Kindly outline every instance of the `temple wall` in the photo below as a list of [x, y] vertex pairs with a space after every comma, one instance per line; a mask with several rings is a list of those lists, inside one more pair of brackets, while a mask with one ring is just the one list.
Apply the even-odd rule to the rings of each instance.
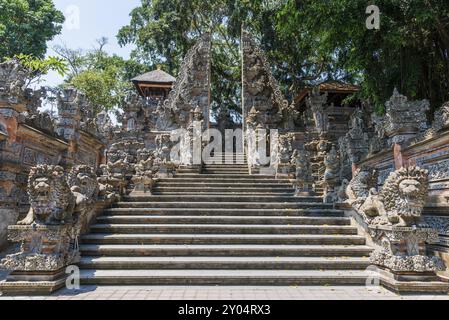
[[[52, 136], [36, 128], [23, 124], [17, 123], [13, 119], [2, 117], [0, 123], [4, 124], [9, 122], [8, 129], [8, 134], [4, 140], [0, 141], [0, 248], [5, 246], [8, 226], [16, 223], [18, 219], [26, 214], [29, 208], [29, 203], [28, 196], [26, 192], [28, 176], [30, 168], [38, 164], [60, 164], [67, 155], [71, 145], [70, 143], [56, 136]], [[86, 133], [82, 134], [76, 147], [78, 151], [77, 156], [72, 164], [85, 164], [91, 166], [95, 171], [103, 160], [103, 151], [104, 145], [97, 139]], [[0, 113], [4, 112], [5, 108], [0, 108]], [[14, 122], [16, 125], [9, 125]]]
[[65, 90], [58, 92], [58, 101], [59, 121], [55, 121], [48, 113], [40, 111], [43, 96], [43, 89], [37, 90], [25, 88], [26, 79], [30, 76], [17, 60], [13, 60], [0, 64], [0, 249], [6, 245], [7, 227], [14, 224], [26, 214], [29, 209], [29, 198], [27, 192], [28, 176], [31, 168], [39, 164], [56, 165], [61, 165], [68, 169], [77, 164], [85, 164], [96, 170], [104, 160], [104, 151], [106, 139], [99, 129], [103, 129], [108, 126], [98, 126], [95, 118], [91, 113], [92, 109], [82, 95], [73, 89]]
[[378, 154], [366, 158], [356, 165], [357, 167], [366, 166], [376, 168], [379, 173], [379, 185], [382, 185], [389, 173], [402, 166], [412, 165], [416, 165], [429, 171], [429, 189], [427, 202], [423, 213], [424, 217], [424, 222], [439, 230], [440, 240], [439, 244], [429, 246], [435, 255], [440, 256], [449, 266], [449, 128], [446, 128], [433, 137], [417, 142], [407, 143], [404, 145], [395, 144], [390, 150], [383, 151]]

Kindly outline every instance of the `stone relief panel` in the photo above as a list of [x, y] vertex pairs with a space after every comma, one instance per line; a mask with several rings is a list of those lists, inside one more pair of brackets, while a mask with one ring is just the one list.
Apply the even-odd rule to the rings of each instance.
[[167, 112], [166, 108], [173, 111], [174, 121], [179, 127], [184, 128], [188, 127], [191, 121], [191, 112], [198, 107], [202, 110], [205, 121], [205, 127], [208, 127], [210, 98], [210, 91], [211, 45], [211, 33], [206, 33], [201, 36], [199, 41], [189, 50], [181, 66], [180, 71], [175, 82], [172, 90], [169, 94], [168, 98], [164, 103], [164, 107], [160, 108], [158, 112], [162, 115]]
[[257, 44], [249, 32], [242, 29], [242, 56], [243, 66], [242, 70], [243, 92], [243, 116], [247, 126], [253, 129], [258, 128], [263, 128], [268, 129], [272, 128], [288, 130], [294, 130], [296, 122], [300, 120], [299, 114], [295, 109], [294, 105], [290, 105], [283, 95], [279, 85], [271, 72], [271, 68], [263, 51]]

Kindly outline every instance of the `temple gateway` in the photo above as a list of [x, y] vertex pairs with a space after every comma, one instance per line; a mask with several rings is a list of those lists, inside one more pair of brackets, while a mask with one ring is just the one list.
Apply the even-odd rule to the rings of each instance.
[[[16, 245], [16, 250], [0, 260], [2, 268], [8, 270], [8, 277], [0, 283], [2, 294], [48, 294], [66, 286], [68, 266], [79, 268], [81, 285], [341, 285], [364, 286], [375, 278], [380, 285], [396, 292], [448, 292], [447, 269], [449, 258], [449, 103], [442, 104], [430, 124], [425, 115], [430, 106], [428, 101], [411, 101], [396, 90], [385, 104], [386, 114], [378, 116], [369, 103], [362, 101], [346, 106], [344, 98], [358, 90], [356, 86], [335, 82], [328, 82], [305, 90], [290, 103], [284, 96], [265, 55], [250, 33], [243, 29], [241, 43], [242, 77], [242, 125], [236, 125], [225, 110], [214, 120], [211, 116], [211, 34], [204, 34], [186, 55], [176, 78], [159, 69], [132, 79], [136, 89], [128, 95], [122, 106], [123, 111], [116, 126], [106, 113], [93, 114], [90, 103], [82, 93], [70, 88], [56, 92], [58, 115], [57, 119], [40, 110], [44, 92], [23, 87], [31, 74], [16, 59], [0, 64], [0, 248]], [[233, 143], [210, 148], [210, 142], [226, 141], [228, 136]]]

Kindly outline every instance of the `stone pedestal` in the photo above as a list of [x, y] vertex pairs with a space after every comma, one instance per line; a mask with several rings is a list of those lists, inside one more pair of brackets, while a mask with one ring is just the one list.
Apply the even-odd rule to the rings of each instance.
[[131, 195], [151, 195], [152, 192], [152, 188], [155, 182], [153, 178], [152, 179], [152, 174], [151, 171], [148, 175], [140, 176], [135, 176], [131, 179], [134, 184], [134, 188], [132, 192], [131, 191]]
[[9, 255], [1, 261], [2, 267], [13, 272], [4, 281], [0, 283], [0, 291], [5, 294], [30, 293], [34, 294], [41, 293], [50, 293], [64, 286], [67, 274], [65, 272], [66, 267], [79, 261], [79, 254], [77, 241], [73, 238], [73, 227], [71, 224], [61, 225], [38, 225], [34, 224], [25, 226], [15, 225], [8, 227], [8, 239], [13, 242], [17, 242], [21, 243], [21, 252]]
[[380, 281], [383, 285], [392, 290], [398, 292], [447, 292], [449, 289], [449, 283], [445, 283], [441, 282], [436, 273], [445, 269], [444, 263], [437, 257], [427, 255], [426, 247], [426, 243], [434, 243], [438, 241], [438, 232], [434, 229], [416, 226], [410, 227], [384, 226], [369, 226], [369, 232], [373, 240], [379, 245], [370, 256], [370, 262], [376, 266], [376, 271]]
[[294, 174], [295, 171], [295, 167], [290, 163], [281, 163], [279, 164], [278, 164], [276, 172], [276, 178], [291, 178]]
[[158, 165], [158, 170], [156, 174], [156, 177], [159, 178], [172, 178], [174, 175], [176, 171], [176, 166], [175, 164], [170, 162], [166, 162]]

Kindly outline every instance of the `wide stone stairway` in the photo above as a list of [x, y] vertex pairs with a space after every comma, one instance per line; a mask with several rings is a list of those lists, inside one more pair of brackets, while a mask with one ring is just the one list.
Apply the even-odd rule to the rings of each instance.
[[[249, 175], [247, 164], [206, 164], [201, 174], [186, 168], [180, 169], [174, 178], [160, 179], [152, 195], [135, 197], [128, 196], [112, 208], [105, 211], [91, 228], [91, 233], [81, 237], [81, 283], [101, 285], [364, 285], [367, 277], [368, 256], [371, 250], [365, 243], [365, 237], [357, 235], [357, 230], [340, 210], [335, 210], [331, 204], [322, 204], [322, 197], [294, 197], [294, 191], [290, 181], [265, 175]], [[234, 160], [246, 163], [245, 156], [237, 153]]]

